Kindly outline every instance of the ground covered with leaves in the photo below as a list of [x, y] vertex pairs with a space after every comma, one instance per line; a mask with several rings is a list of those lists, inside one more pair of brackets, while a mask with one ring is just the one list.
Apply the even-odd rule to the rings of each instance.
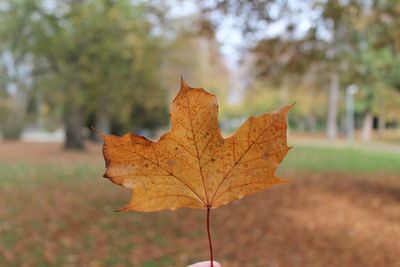
[[[208, 245], [205, 229], [205, 211], [182, 209], [175, 212], [139, 213], [135, 212], [115, 213], [114, 209], [122, 207], [129, 198], [130, 190], [110, 185], [108, 180], [100, 178], [104, 170], [99, 146], [92, 146], [84, 153], [63, 152], [58, 144], [45, 144], [0, 143], [0, 266], [114, 266], [183, 266], [198, 261], [208, 259]], [[361, 151], [333, 150], [305, 147], [299, 147], [293, 150], [280, 172], [285, 177], [293, 178], [293, 183], [286, 185], [281, 185], [212, 211], [212, 228], [215, 257], [224, 267], [249, 266], [303, 266], [399, 266], [400, 244], [400, 155]]]

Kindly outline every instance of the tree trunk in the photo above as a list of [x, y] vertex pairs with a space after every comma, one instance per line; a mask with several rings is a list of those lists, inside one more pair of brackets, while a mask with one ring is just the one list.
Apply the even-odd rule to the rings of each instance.
[[317, 128], [317, 121], [316, 116], [312, 113], [310, 113], [307, 117], [308, 130], [311, 132], [316, 132]]
[[329, 88], [328, 102], [327, 119], [326, 123], [327, 131], [327, 137], [330, 139], [336, 139], [337, 135], [337, 125], [338, 103], [339, 98], [340, 82], [339, 75], [337, 72], [333, 72], [331, 76], [331, 80]]
[[[284, 106], [289, 104], [289, 87], [288, 82], [285, 82], [285, 79], [281, 86], [280, 95], [281, 105]], [[288, 120], [287, 131], [287, 136], [289, 136], [290, 129], [290, 125]]]
[[385, 128], [386, 124], [385, 126], [385, 115], [383, 107], [381, 106], [379, 114], [378, 125], [378, 134], [381, 139], [384, 135], [386, 129]]
[[[95, 114], [95, 129], [105, 134], [110, 134], [111, 132], [111, 122], [110, 117], [105, 113], [100, 111]], [[93, 139], [93, 140], [97, 142], [101, 142], [103, 140], [102, 139], [98, 134], [94, 134]]]
[[361, 139], [364, 141], [369, 141], [371, 138], [372, 131], [373, 125], [373, 116], [371, 111], [369, 109], [365, 114], [362, 127]]
[[280, 93], [281, 105], [288, 105], [289, 99], [289, 85], [286, 83], [284, 81], [281, 87]]
[[82, 110], [78, 108], [75, 108], [71, 105], [66, 104], [64, 113], [65, 133], [65, 138], [64, 149], [84, 150], [84, 138], [82, 133], [84, 125], [84, 120]]

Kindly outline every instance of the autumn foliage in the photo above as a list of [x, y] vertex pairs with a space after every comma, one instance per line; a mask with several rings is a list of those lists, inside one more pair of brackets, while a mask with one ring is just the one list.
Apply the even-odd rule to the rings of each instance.
[[120, 210], [154, 211], [169, 209], [174, 210], [178, 208], [185, 207], [202, 209], [219, 207], [243, 196], [263, 190], [275, 184], [284, 182], [274, 174], [278, 166], [288, 152], [286, 133], [286, 115], [291, 106], [286, 106], [275, 112], [266, 113], [256, 117], [251, 117], [231, 136], [224, 140], [218, 125], [218, 107], [216, 97], [201, 88], [191, 88], [182, 79], [180, 91], [172, 103], [170, 115], [172, 124], [171, 131], [163, 135], [156, 143], [133, 133], [126, 134], [120, 137], [109, 135], [104, 136], [103, 154], [106, 162], [107, 171], [104, 175], [113, 182], [133, 190], [133, 194], [129, 203]]

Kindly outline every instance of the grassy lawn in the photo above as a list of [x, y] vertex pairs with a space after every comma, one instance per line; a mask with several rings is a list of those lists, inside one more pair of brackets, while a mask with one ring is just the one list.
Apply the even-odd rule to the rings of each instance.
[[[280, 167], [279, 171], [301, 171], [324, 172], [368, 173], [396, 173], [400, 172], [400, 153], [376, 151], [370, 151], [365, 149], [353, 148], [330, 148], [306, 146], [299, 145], [291, 149]], [[23, 163], [19, 162], [11, 163], [0, 163], [0, 185], [11, 183], [18, 183], [29, 184], [44, 181], [55, 180], [59, 182], [75, 182], [83, 180], [99, 178], [104, 172], [103, 163], [96, 165], [92, 163], [77, 163], [73, 165], [57, 165], [46, 163], [41, 164]]]
[[[396, 192], [400, 187], [389, 188], [383, 179], [377, 185], [371, 180], [361, 180], [365, 177], [388, 177], [400, 179], [400, 154], [371, 151], [361, 149], [327, 148], [304, 146], [294, 146], [278, 171], [286, 174], [299, 173], [300, 182], [278, 187], [223, 207], [214, 213], [213, 226], [217, 258], [226, 266], [270, 266], [305, 266], [349, 266], [397, 266], [384, 259], [396, 258], [397, 251], [390, 252], [392, 242], [396, 242], [396, 235], [390, 232], [381, 234], [388, 237], [375, 242], [374, 230], [384, 228], [397, 219], [393, 217], [400, 212]], [[0, 162], [0, 266], [10, 267], [25, 266], [41, 267], [50, 266], [104, 266], [111, 267], [136, 266], [140, 267], [165, 266], [182, 266], [208, 258], [203, 212], [185, 209], [174, 212], [142, 213], [115, 213], [114, 209], [122, 207], [129, 198], [130, 192], [101, 178], [104, 169], [102, 161], [63, 164], [61, 159], [60, 164], [48, 162]], [[366, 225], [365, 232], [358, 232], [358, 239], [347, 237], [353, 226], [373, 220], [370, 225]], [[336, 179], [331, 173], [343, 173], [342, 184], [330, 183]], [[379, 216], [375, 216], [375, 208], [384, 205]], [[387, 255], [378, 254], [382, 247], [389, 251]], [[303, 183], [310, 173], [316, 179]], [[330, 224], [329, 232], [321, 234], [317, 231], [325, 231], [326, 224]], [[341, 214], [334, 228], [335, 218], [332, 214]], [[351, 265], [350, 259], [360, 259], [357, 264]], [[331, 251], [337, 251], [336, 255], [346, 255], [331, 257]], [[355, 254], [351, 257], [345, 257], [349, 251]], [[267, 259], [262, 251], [270, 251]], [[359, 181], [366, 181], [362, 188]], [[398, 226], [386, 228], [397, 230]]]
[[317, 172], [339, 172], [360, 173], [383, 172], [400, 172], [400, 153], [378, 151], [374, 151], [366, 149], [354, 148], [330, 148], [306, 146], [294, 146], [285, 159], [281, 167], [282, 170], [292, 169], [290, 170], [304, 171], [302, 170]]

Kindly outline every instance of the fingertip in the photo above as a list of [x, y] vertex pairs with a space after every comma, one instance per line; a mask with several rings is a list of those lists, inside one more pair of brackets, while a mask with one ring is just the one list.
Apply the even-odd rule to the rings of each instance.
[[[186, 267], [209, 267], [211, 266], [210, 261], [205, 261], [203, 262], [196, 263], [188, 266]], [[213, 261], [213, 266], [216, 267], [221, 267], [221, 264], [215, 261]]]

